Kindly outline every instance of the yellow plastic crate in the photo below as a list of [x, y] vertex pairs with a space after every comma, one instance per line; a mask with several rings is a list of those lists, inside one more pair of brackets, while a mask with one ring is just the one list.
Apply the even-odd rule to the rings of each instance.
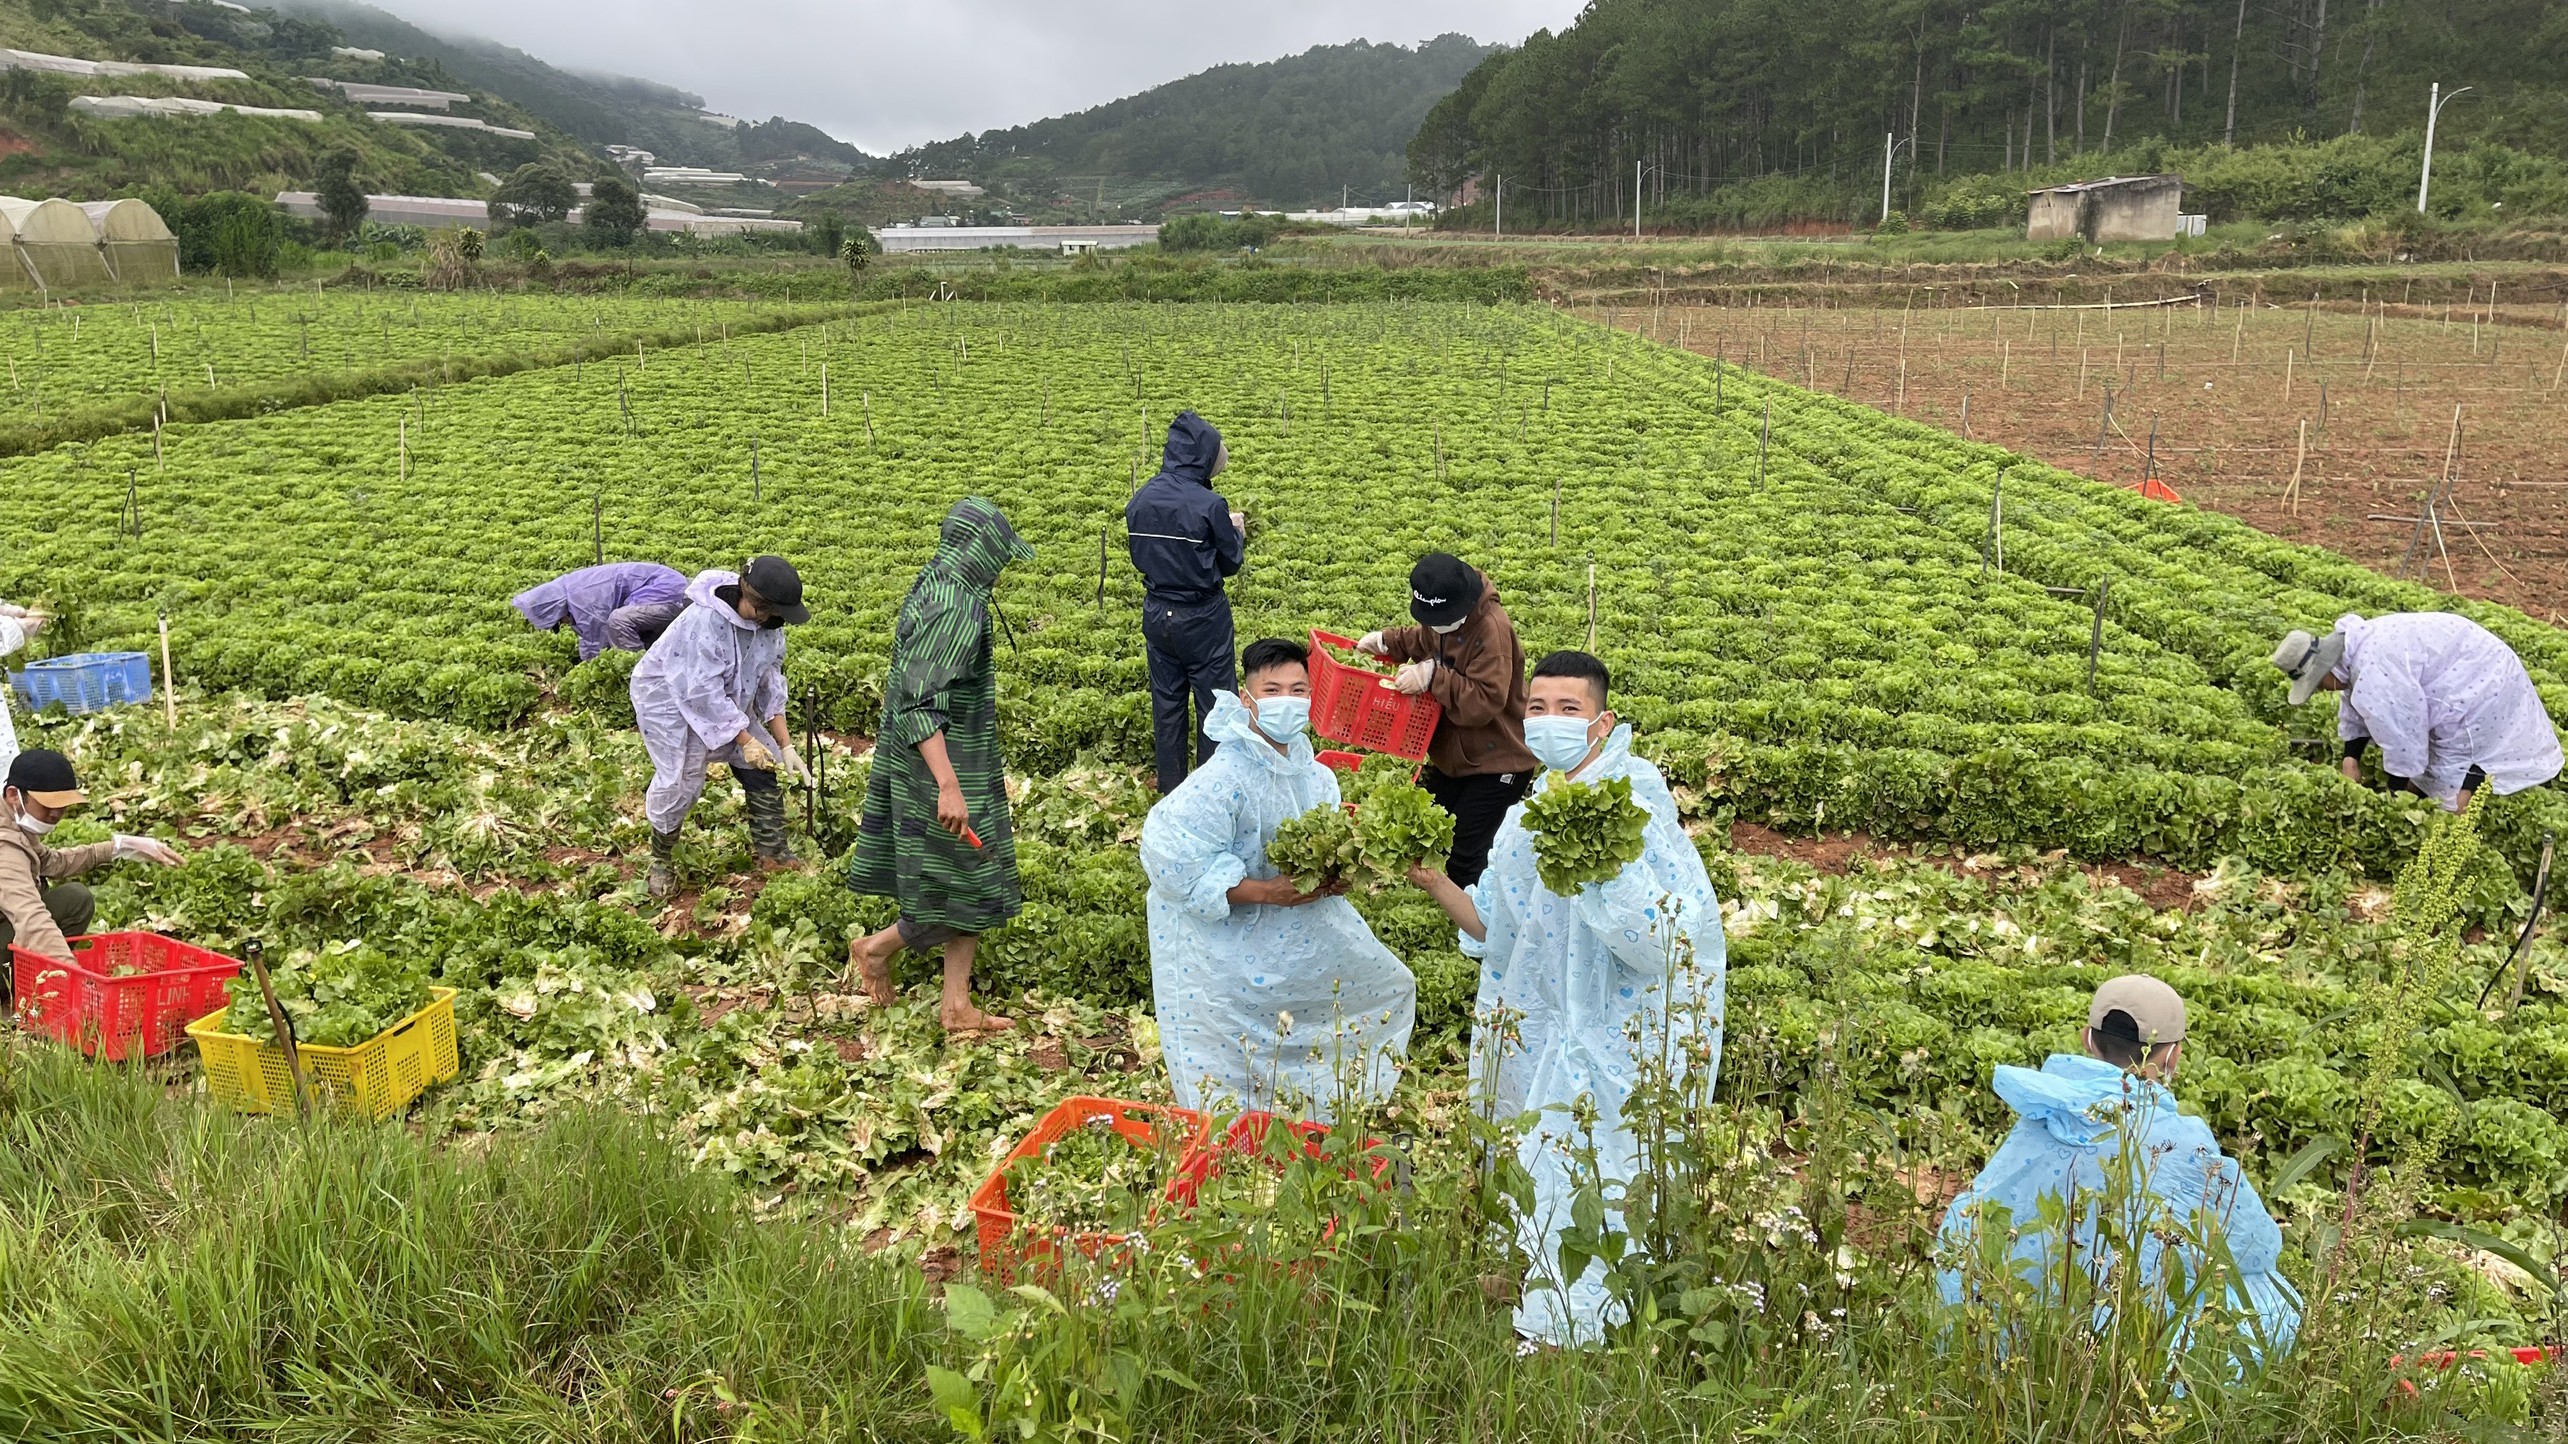
[[[298, 1046], [298, 1055], [316, 1098], [335, 1108], [380, 1120], [402, 1109], [432, 1085], [458, 1076], [460, 1063], [453, 1003], [458, 990], [433, 986], [431, 1003], [369, 1040], [353, 1047]], [[212, 1096], [241, 1112], [286, 1113], [294, 1109], [294, 1091], [283, 1053], [271, 1039], [256, 1039], [222, 1031], [223, 1012], [190, 1023], [185, 1032], [197, 1044]]]

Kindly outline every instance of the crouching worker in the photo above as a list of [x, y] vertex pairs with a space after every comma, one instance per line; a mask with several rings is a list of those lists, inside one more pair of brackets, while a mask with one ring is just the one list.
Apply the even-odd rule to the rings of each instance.
[[973, 496], [955, 504], [941, 523], [937, 551], [915, 580], [895, 623], [881, 723], [847, 881], [854, 893], [895, 899], [899, 909], [894, 925], [850, 943], [850, 960], [875, 1004], [890, 1005], [896, 998], [890, 963], [904, 948], [943, 953], [940, 1022], [951, 1035], [1006, 1030], [1013, 1020], [980, 1011], [970, 1000], [970, 977], [979, 935], [1012, 919], [1024, 907], [997, 724], [992, 591], [1005, 566], [1035, 555], [993, 503]]
[[807, 778], [786, 726], [785, 627], [809, 620], [797, 571], [780, 556], [752, 558], [741, 573], [709, 569], [687, 586], [689, 605], [634, 670], [628, 689], [654, 772], [645, 800], [653, 841], [646, 886], [651, 897], [667, 897], [675, 890], [674, 851], [680, 827], [703, 791], [710, 762], [727, 763], [743, 789], [754, 855], [762, 870], [797, 866], [786, 835], [784, 803], [776, 774], [781, 766]]
[[[87, 800], [70, 763], [60, 752], [38, 749], [19, 754], [9, 763], [0, 801], [7, 815], [0, 818], [0, 956], [11, 945], [63, 963], [74, 959], [65, 939], [89, 932], [96, 907], [90, 889], [72, 879], [116, 860], [139, 859], [166, 866], [180, 866], [181, 858], [165, 844], [147, 837], [119, 835], [107, 842], [54, 850], [43, 841], [71, 809]], [[0, 994], [5, 994], [7, 970], [0, 968]]]
[[1142, 831], [1155, 1013], [1176, 1099], [1184, 1108], [1258, 1108], [1328, 1119], [1339, 1097], [1377, 1101], [1390, 1091], [1415, 1023], [1414, 975], [1375, 936], [1337, 888], [1306, 894], [1267, 861], [1266, 849], [1284, 820], [1341, 801], [1338, 781], [1304, 736], [1311, 708], [1307, 647], [1273, 638], [1250, 644], [1241, 657], [1242, 692], [1217, 691], [1205, 725], [1219, 749], [1150, 810]]
[[511, 602], [531, 626], [551, 632], [568, 625], [577, 636], [579, 661], [588, 662], [608, 650], [646, 652], [687, 607], [687, 578], [675, 569], [655, 562], [624, 562], [581, 568], [519, 593]]
[[[2186, 1006], [2171, 986], [2145, 975], [2126, 975], [2103, 983], [2092, 999], [2083, 1055], [2054, 1054], [2038, 1070], [2004, 1065], [1994, 1069], [1993, 1088], [2020, 1117], [1981, 1173], [1952, 1203], [1939, 1230], [1938, 1252], [1949, 1261], [1938, 1278], [1946, 1302], [1959, 1305], [1971, 1291], [1958, 1264], [1983, 1250], [1974, 1241], [1980, 1227], [2012, 1232], [2008, 1268], [2030, 1272], [2048, 1297], [2060, 1296], [2055, 1276], [2064, 1249], [2082, 1262], [2104, 1293], [2113, 1259], [2098, 1217], [2118, 1159], [2133, 1149], [2131, 1178], [2143, 1196], [2131, 1200], [2133, 1231], [2151, 1239], [2137, 1286], [2169, 1310], [2187, 1306], [2184, 1297], [2168, 1297], [2167, 1252], [2178, 1249], [2191, 1309], [2175, 1337], [2178, 1348], [2212, 1296], [2199, 1242], [2175, 1241], [2177, 1233], [2203, 1225], [2217, 1230], [2235, 1267], [2225, 1298], [2250, 1353], [2271, 1357], [2289, 1349], [2299, 1324], [2299, 1297], [2278, 1269], [2282, 1237], [2253, 1186], [2202, 1121], [2182, 1114], [2167, 1085], [2174, 1079], [2186, 1030]], [[2036, 1227], [2045, 1197], [2084, 1201], [2070, 1241]], [[2094, 1326], [2107, 1326], [2109, 1303], [2101, 1303]]]
[[[1687, 1075], [1668, 1081], [1707, 1094], [1719, 1064], [1726, 944], [1711, 881], [1659, 770], [1632, 754], [1632, 730], [1608, 710], [1608, 669], [1589, 654], [1564, 650], [1541, 659], [1530, 680], [1522, 742], [1545, 770], [1535, 785], [1537, 796], [1564, 782], [1630, 781], [1632, 801], [1648, 812], [1643, 853], [1612, 879], [1561, 897], [1542, 884], [1522, 802], [1510, 809], [1497, 832], [1487, 870], [1467, 892], [1441, 873], [1416, 868], [1410, 878], [1438, 902], [1460, 929], [1462, 950], [1483, 962], [1469, 1064], [1475, 1104], [1501, 1120], [1539, 1112], [1517, 1155], [1533, 1181], [1533, 1206], [1518, 1221], [1519, 1244], [1532, 1263], [1514, 1325], [1523, 1338], [1563, 1346], [1596, 1342], [1621, 1315], [1595, 1262], [1574, 1278], [1560, 1278], [1560, 1247], [1586, 1169], [1573, 1155], [1593, 1142], [1595, 1170], [1614, 1196], [1641, 1171], [1638, 1143], [1622, 1116], [1647, 1060], [1668, 1056]], [[1620, 1209], [1607, 1206], [1605, 1227], [1622, 1229]], [[1592, 1109], [1592, 1130], [1578, 1115]]]

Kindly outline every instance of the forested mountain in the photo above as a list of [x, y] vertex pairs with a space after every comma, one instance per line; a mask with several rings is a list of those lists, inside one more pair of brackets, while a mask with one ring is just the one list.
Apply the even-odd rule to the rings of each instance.
[[345, 35], [349, 44], [384, 50], [395, 56], [430, 61], [470, 87], [500, 95], [579, 139], [595, 144], [629, 144], [655, 153], [663, 162], [725, 168], [787, 160], [799, 155], [850, 166], [866, 163], [868, 156], [809, 125], [780, 118], [735, 128], [703, 118], [704, 98], [657, 82], [630, 77], [570, 72], [492, 40], [436, 34], [358, 0], [274, 0], [280, 10], [323, 20]]
[[1163, 192], [1224, 190], [1266, 206], [1336, 205], [1342, 192], [1359, 202], [1399, 199], [1406, 184], [1404, 150], [1430, 108], [1492, 51], [1468, 37], [1452, 33], [1410, 48], [1362, 42], [1314, 48], [1300, 55], [1265, 63], [1220, 66], [1084, 112], [915, 148], [894, 158], [891, 168], [910, 177], [966, 177], [1036, 206], [1086, 191], [1103, 179], [1148, 183]]
[[1799, 180], [1804, 190], [1877, 195], [1887, 132], [1899, 137], [1897, 196], [1909, 202], [1947, 173], [2032, 171], [2152, 139], [2186, 146], [2422, 131], [2429, 82], [2475, 89], [2444, 111], [2439, 148], [2488, 139], [2554, 157], [2568, 147], [2568, 0], [2144, 0], [1595, 0], [1572, 26], [1486, 60], [1434, 109], [1410, 147], [1411, 172], [1423, 189], [1448, 190], [1471, 176], [1505, 175], [1509, 216], [1571, 218], [1629, 215], [1636, 161], [1646, 203]]

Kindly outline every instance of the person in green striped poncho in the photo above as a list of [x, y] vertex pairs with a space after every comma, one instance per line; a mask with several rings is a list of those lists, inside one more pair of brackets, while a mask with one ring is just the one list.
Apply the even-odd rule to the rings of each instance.
[[1012, 918], [1023, 906], [997, 730], [991, 590], [1004, 566], [1034, 554], [995, 505], [976, 496], [955, 504], [941, 524], [939, 550], [919, 575], [899, 614], [876, 749], [848, 883], [859, 894], [894, 898], [900, 906], [895, 925], [850, 943], [849, 960], [878, 1006], [895, 1001], [890, 962], [903, 948], [943, 952], [942, 1023], [955, 1034], [1006, 1029], [1012, 1021], [980, 1011], [970, 1000], [970, 973], [979, 934]]

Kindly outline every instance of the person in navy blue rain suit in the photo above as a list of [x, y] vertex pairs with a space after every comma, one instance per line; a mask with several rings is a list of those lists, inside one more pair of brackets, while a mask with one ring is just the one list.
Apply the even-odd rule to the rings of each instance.
[[1212, 479], [1226, 467], [1229, 455], [1218, 431], [1190, 409], [1179, 414], [1169, 428], [1161, 471], [1131, 497], [1126, 513], [1130, 558], [1145, 582], [1143, 630], [1149, 664], [1157, 790], [1170, 794], [1189, 772], [1189, 734], [1195, 743], [1194, 766], [1212, 758], [1217, 744], [1201, 728], [1214, 705], [1215, 691], [1236, 691], [1233, 618], [1222, 583], [1239, 570], [1243, 559], [1242, 519], [1212, 487]]

